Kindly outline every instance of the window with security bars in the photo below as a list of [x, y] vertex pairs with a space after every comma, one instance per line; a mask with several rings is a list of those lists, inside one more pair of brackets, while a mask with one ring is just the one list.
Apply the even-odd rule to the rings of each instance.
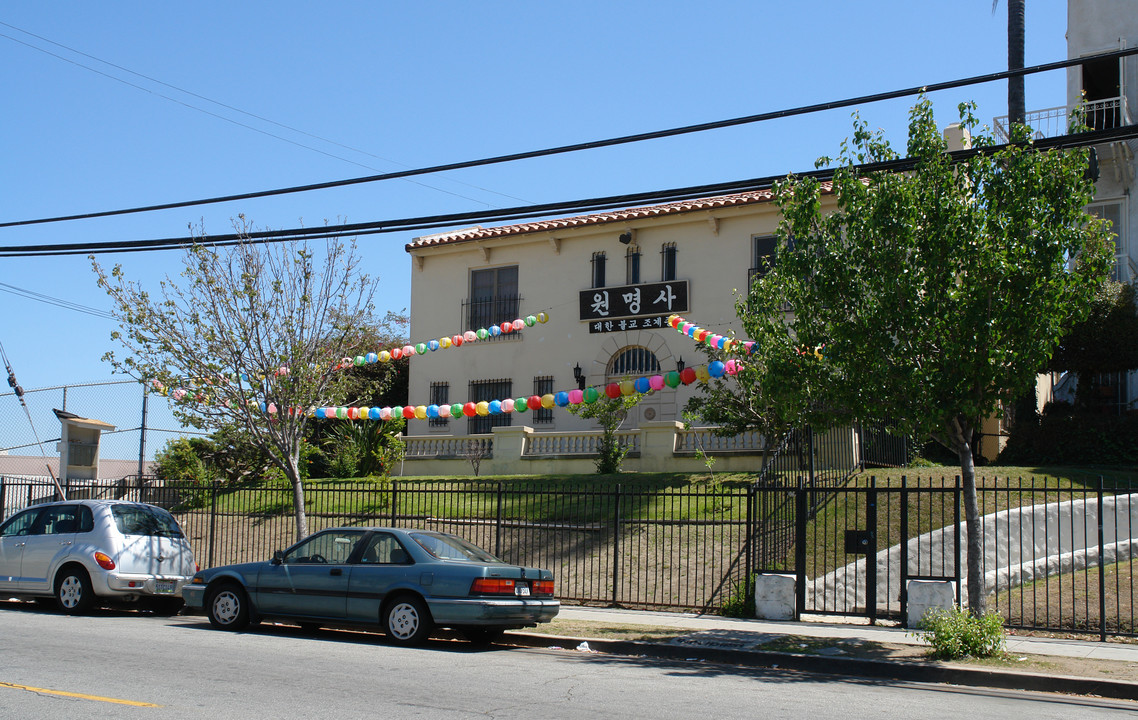
[[513, 266], [503, 267], [471, 271], [469, 298], [466, 303], [466, 316], [467, 328], [476, 330], [514, 320], [519, 316], [520, 296], [518, 290], [518, 266]]
[[773, 266], [777, 247], [777, 238], [773, 235], [752, 236], [752, 261], [748, 276], [749, 284], [754, 282], [757, 277], [761, 277], [767, 274]]
[[[539, 377], [535, 377], [533, 385], [534, 389], [533, 394], [539, 397], [553, 393], [554, 384], [554, 380], [552, 376], [543, 376]], [[553, 410], [542, 407], [533, 411], [532, 416], [532, 421], [535, 425], [540, 424], [549, 424], [553, 423]]]
[[[469, 384], [469, 399], [476, 404], [483, 401], [488, 402], [505, 399], [512, 397], [512, 381], [507, 379], [474, 381]], [[511, 425], [511, 415], [506, 413], [484, 415], [478, 415], [468, 418], [468, 434], [482, 434], [491, 432], [491, 428]]]
[[[432, 382], [430, 386], [430, 403], [438, 406], [449, 405], [449, 383], [443, 382]], [[447, 427], [450, 419], [442, 417], [433, 417], [428, 420], [429, 427]]]
[[636, 346], [623, 349], [613, 356], [607, 369], [607, 374], [611, 377], [619, 377], [640, 375], [659, 372], [661, 368], [658, 360], [652, 351], [643, 347]]
[[671, 281], [676, 279], [677, 267], [677, 251], [676, 244], [673, 242], [663, 244], [661, 251], [661, 281]]
[[638, 246], [630, 246], [626, 252], [626, 284], [629, 285], [639, 284], [641, 282], [640, 273], [640, 267], [641, 253]]
[[606, 269], [606, 253], [602, 251], [593, 252], [591, 264], [592, 262], [592, 288], [601, 288], [605, 286], [606, 278], [605, 267]]
[[1111, 201], [1095, 203], [1087, 206], [1086, 211], [1094, 217], [1109, 221], [1111, 226], [1109, 231], [1113, 238], [1115, 249], [1115, 265], [1113, 275], [1114, 281], [1125, 282], [1135, 279], [1129, 274], [1129, 255], [1126, 241], [1127, 237], [1124, 226], [1125, 210], [1122, 200]]

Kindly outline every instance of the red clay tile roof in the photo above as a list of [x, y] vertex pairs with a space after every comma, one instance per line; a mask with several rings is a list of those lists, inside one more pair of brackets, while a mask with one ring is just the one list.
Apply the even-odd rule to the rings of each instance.
[[[594, 214], [486, 228], [479, 226], [415, 238], [406, 246], [406, 250], [485, 239], [616, 222], [620, 222], [697, 211], [701, 211], [769, 202], [773, 200], [773, 193], [769, 189], [750, 192], [680, 201], [670, 203], [602, 212]], [[823, 183], [823, 193], [829, 193], [830, 183]]]

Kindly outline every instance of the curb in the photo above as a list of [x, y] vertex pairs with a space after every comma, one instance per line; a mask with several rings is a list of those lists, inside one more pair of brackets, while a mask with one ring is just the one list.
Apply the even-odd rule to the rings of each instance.
[[941, 664], [828, 657], [778, 652], [682, 646], [636, 641], [594, 639], [516, 632], [507, 633], [500, 643], [544, 649], [559, 644], [570, 647], [587, 641], [589, 649], [608, 654], [635, 657], [649, 657], [668, 660], [690, 660], [694, 657], [706, 661], [751, 667], [787, 669], [805, 672], [913, 682], [936, 683], [1003, 689], [1091, 696], [1125, 700], [1138, 700], [1138, 683], [1133, 682], [1055, 675], [1042, 675], [1013, 671], [985, 669]]

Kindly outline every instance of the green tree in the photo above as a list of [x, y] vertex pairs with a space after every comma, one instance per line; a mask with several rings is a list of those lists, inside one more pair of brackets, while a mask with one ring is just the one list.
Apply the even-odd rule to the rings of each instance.
[[121, 329], [113, 334], [129, 354], [120, 360], [112, 351], [104, 357], [117, 368], [170, 395], [178, 419], [197, 428], [239, 427], [284, 475], [292, 485], [297, 539], [307, 536], [303, 475], [300, 463], [301, 446], [311, 409], [342, 401], [350, 379], [347, 373], [335, 369], [370, 320], [376, 282], [360, 272], [355, 245], [336, 239], [327, 242], [323, 253], [316, 253], [304, 242], [257, 243], [250, 240], [250, 227], [242, 215], [235, 226], [243, 241], [219, 250], [196, 242], [185, 249], [181, 282], [165, 277], [155, 298], [138, 282], [128, 282], [120, 265], [108, 271], [91, 258], [100, 285], [114, 301], [113, 311]]
[[623, 461], [629, 449], [619, 441], [616, 434], [627, 416], [627, 412], [641, 401], [644, 396], [638, 393], [611, 398], [602, 393], [595, 402], [568, 406], [569, 411], [583, 418], [596, 420], [603, 432], [595, 464], [598, 474], [616, 474], [620, 472]]
[[[961, 119], [980, 151], [965, 162], [953, 164], [927, 99], [923, 98], [910, 113], [908, 156], [916, 164], [905, 172], [863, 172], [857, 165], [898, 158], [882, 135], [856, 119], [852, 139], [844, 142], [830, 187], [815, 179], [790, 177], [775, 188], [782, 215], [775, 265], [736, 306], [743, 324], [759, 351], [751, 357], [763, 395], [784, 416], [822, 429], [857, 419], [890, 423], [899, 430], [933, 436], [959, 457], [967, 523], [968, 607], [977, 617], [983, 614], [982, 551], [972, 440], [980, 421], [1032, 385], [1067, 327], [1084, 315], [1113, 258], [1102, 224], [1083, 211], [1094, 190], [1085, 176], [1086, 151], [1035, 151], [1020, 128], [1019, 143], [995, 152], [992, 139], [977, 134], [972, 105], [961, 105]], [[832, 192], [836, 208], [823, 211], [822, 192]]]

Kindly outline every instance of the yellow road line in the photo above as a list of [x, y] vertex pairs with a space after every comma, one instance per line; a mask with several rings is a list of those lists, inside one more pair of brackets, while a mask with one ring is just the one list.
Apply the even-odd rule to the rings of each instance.
[[144, 702], [69, 692], [35, 687], [4, 682], [0, 682], [0, 687], [5, 687], [37, 693], [104, 702], [141, 707], [163, 707], [160, 705]]

